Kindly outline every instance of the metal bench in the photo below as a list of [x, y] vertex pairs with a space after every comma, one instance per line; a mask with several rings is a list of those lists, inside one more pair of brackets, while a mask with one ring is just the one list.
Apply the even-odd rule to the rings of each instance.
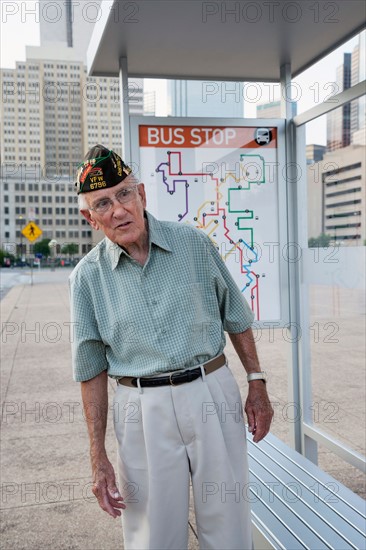
[[248, 433], [248, 443], [250, 483], [245, 496], [251, 501], [255, 550], [275, 549], [294, 550], [300, 549], [319, 550], [323, 549], [346, 550], [350, 549], [361, 550], [366, 549], [365, 529], [366, 525], [366, 502], [361, 498], [297, 452], [290, 448], [277, 438], [270, 434], [260, 444], [254, 444]]

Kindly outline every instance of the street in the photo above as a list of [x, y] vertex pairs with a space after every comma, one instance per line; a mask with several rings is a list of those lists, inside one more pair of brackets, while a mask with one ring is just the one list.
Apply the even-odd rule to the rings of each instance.
[[[32, 278], [31, 268], [27, 267], [23, 268], [0, 268], [0, 300], [2, 300], [9, 290], [13, 287], [22, 284], [31, 284]], [[56, 268], [54, 272], [49, 268], [33, 268], [33, 284], [56, 283], [65, 283], [67, 280], [73, 268]]]

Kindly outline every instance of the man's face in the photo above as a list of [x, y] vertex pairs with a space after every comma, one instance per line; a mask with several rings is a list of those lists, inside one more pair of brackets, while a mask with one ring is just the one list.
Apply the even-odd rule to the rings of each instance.
[[[123, 247], [127, 247], [135, 243], [139, 244], [146, 231], [144, 213], [146, 206], [146, 197], [143, 183], [137, 184], [129, 183], [128, 179], [111, 188], [94, 191], [86, 194], [85, 197], [89, 207], [94, 208], [103, 199], [110, 199], [114, 202], [112, 208], [104, 213], [97, 212], [93, 210], [82, 210], [81, 212], [93, 228], [102, 231], [113, 242]], [[129, 188], [137, 186], [132, 195], [132, 199], [127, 202], [121, 204], [115, 199], [115, 195], [124, 188]]]

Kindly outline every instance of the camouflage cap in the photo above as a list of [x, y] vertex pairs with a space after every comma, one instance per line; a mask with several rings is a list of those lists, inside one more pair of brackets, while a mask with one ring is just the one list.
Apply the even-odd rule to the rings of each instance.
[[120, 183], [132, 173], [131, 168], [125, 164], [119, 155], [103, 146], [98, 144], [90, 149], [86, 155], [84, 161], [79, 165], [77, 173], [77, 179], [75, 186], [77, 194], [84, 193], [105, 188], [110, 188]]

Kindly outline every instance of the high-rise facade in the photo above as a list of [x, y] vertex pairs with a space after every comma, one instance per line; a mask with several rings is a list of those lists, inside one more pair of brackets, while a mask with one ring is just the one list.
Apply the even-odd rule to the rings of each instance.
[[[39, 163], [44, 169], [57, 171], [63, 164], [78, 163], [91, 145], [99, 142], [121, 153], [121, 123], [118, 79], [87, 77], [85, 67], [82, 62], [75, 60], [44, 58], [39, 55], [38, 48], [29, 48], [30, 57], [24, 62], [18, 62], [15, 69], [1, 69], [2, 91], [2, 100], [0, 108], [0, 119], [2, 124], [0, 154], [2, 162], [27, 163]], [[131, 114], [143, 114], [143, 94], [131, 93], [130, 110]], [[129, 84], [140, 91], [142, 85], [134, 80]]]
[[42, 47], [51, 48], [71, 48], [79, 60], [86, 64], [86, 54], [93, 30], [95, 22], [101, 17], [103, 6], [101, 0], [93, 0], [93, 2], [89, 2], [73, 0], [54, 0], [50, 2], [42, 0], [38, 3], [40, 26], [40, 42]]
[[326, 151], [326, 147], [322, 145], [316, 144], [309, 144], [307, 145], [306, 146], [306, 161], [307, 165], [310, 165], [321, 161], [323, 158]]
[[93, 233], [85, 219], [80, 216], [72, 178], [68, 176], [56, 175], [43, 177], [34, 166], [18, 166], [15, 171], [12, 164], [4, 164], [2, 168], [0, 191], [1, 207], [1, 218], [0, 223], [1, 243], [0, 247], [15, 255], [28, 255], [33, 253], [33, 247], [21, 233], [22, 229], [30, 222], [34, 222], [42, 231], [41, 239], [47, 238], [56, 240], [61, 250], [64, 245], [72, 243], [78, 246], [77, 257], [83, 255], [89, 251], [93, 242]]
[[[264, 103], [257, 105], [256, 110], [256, 114], [257, 118], [281, 118], [281, 100], [276, 101]], [[295, 117], [297, 114], [297, 104], [296, 100], [291, 102], [292, 117]]]
[[330, 235], [334, 244], [353, 245], [359, 245], [365, 242], [366, 236], [366, 187], [365, 183], [366, 147], [361, 145], [351, 145], [325, 154], [321, 163], [323, 217], [322, 232]]
[[[73, 185], [76, 168], [87, 150], [98, 142], [122, 154], [119, 80], [115, 78], [92, 78], [87, 76], [85, 64], [87, 46], [94, 26], [90, 12], [84, 14], [86, 3], [59, 0], [51, 3], [39, 3], [41, 27], [41, 47], [27, 47], [25, 61], [16, 63], [16, 69], [0, 69], [2, 100], [0, 106], [0, 136], [1, 188], [0, 247], [19, 251], [19, 244], [23, 241], [22, 251], [27, 253], [32, 251], [32, 246], [21, 236], [21, 230], [28, 221], [34, 221], [43, 231], [42, 238], [54, 238], [61, 243], [72, 242], [79, 245], [79, 255], [86, 253], [100, 238], [79, 215]], [[130, 115], [142, 115], [144, 107], [143, 79], [130, 79], [128, 95]], [[88, 9], [98, 9], [99, 2], [88, 3]], [[42, 11], [47, 7], [47, 18]]]
[[180, 117], [205, 117], [242, 118], [244, 114], [243, 83], [237, 82], [224, 82], [185, 80], [170, 80], [168, 83], [168, 89], [169, 115]]
[[[118, 79], [87, 77], [85, 65], [73, 57], [71, 49], [58, 52], [57, 59], [47, 58], [44, 48], [27, 48], [28, 59], [24, 62], [18, 62], [15, 69], [1, 69], [2, 99], [0, 108], [1, 142], [0, 148], [2, 203], [0, 230], [1, 248], [7, 242], [12, 250], [22, 238], [20, 230], [31, 219], [43, 230], [43, 238], [55, 238], [64, 242], [73, 242], [79, 245], [80, 254], [87, 252], [100, 236], [90, 230], [85, 221], [80, 218], [72, 189], [77, 165], [91, 146], [101, 143], [121, 154], [121, 127], [119, 85]], [[141, 81], [132, 79], [128, 84], [131, 88], [130, 114], [143, 114], [143, 95], [138, 93], [141, 88]], [[24, 244], [23, 250], [31, 251], [32, 247]]]
[[[353, 86], [366, 79], [366, 30], [365, 32], [360, 33], [358, 42], [352, 53], [351, 76], [351, 85]], [[366, 99], [364, 95], [351, 103], [351, 143], [360, 142], [360, 137], [365, 135], [366, 115]], [[363, 136], [363, 145], [365, 140]]]
[[[348, 103], [330, 112], [327, 116], [327, 151], [333, 151], [348, 146], [351, 141], [351, 104]], [[337, 92], [339, 93], [351, 87], [351, 53], [344, 53], [343, 64], [338, 67], [336, 76]]]

